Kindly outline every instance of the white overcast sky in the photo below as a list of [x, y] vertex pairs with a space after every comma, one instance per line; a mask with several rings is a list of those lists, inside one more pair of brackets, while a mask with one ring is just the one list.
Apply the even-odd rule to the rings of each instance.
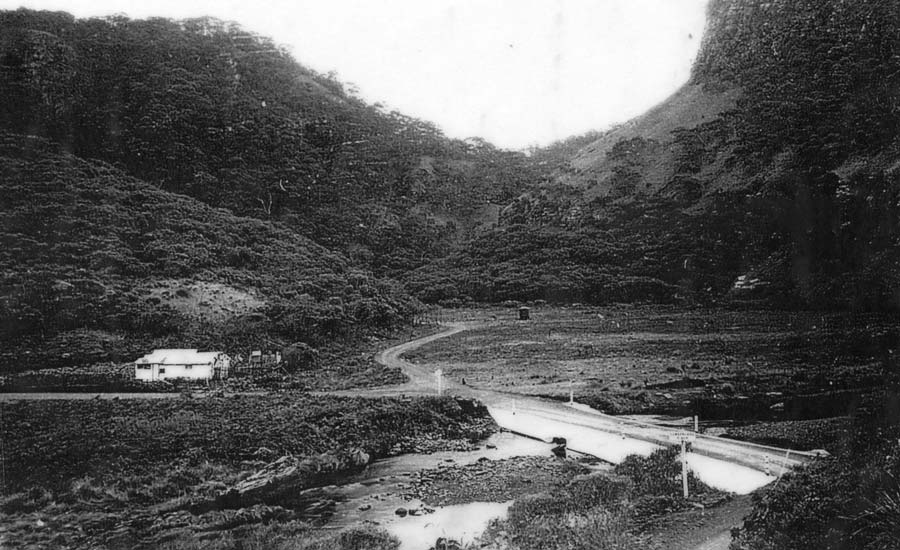
[[237, 23], [288, 47], [299, 62], [323, 73], [335, 71], [341, 81], [355, 84], [363, 98], [435, 123], [453, 138], [479, 136], [507, 149], [543, 144], [591, 130], [601, 130], [639, 114], [664, 99], [686, 81], [703, 32], [706, 0], [198, 0], [0, 0], [0, 9], [24, 7], [67, 11], [79, 17], [122, 13], [135, 18], [154, 16], [181, 18], [209, 15]]

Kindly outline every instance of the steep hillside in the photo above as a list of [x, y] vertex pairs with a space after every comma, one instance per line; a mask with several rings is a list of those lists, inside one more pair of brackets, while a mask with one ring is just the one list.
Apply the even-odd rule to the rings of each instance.
[[181, 21], [154, 19], [137, 21], [121, 17], [77, 20], [67, 14], [20, 10], [0, 12], [0, 128], [54, 139], [78, 157], [101, 159], [165, 190], [189, 195], [210, 205], [231, 209], [236, 215], [276, 220], [325, 246], [347, 252], [354, 261], [385, 273], [398, 273], [445, 253], [451, 244], [481, 224], [480, 209], [489, 204], [504, 204], [541, 175], [524, 154], [499, 150], [480, 140], [450, 141], [433, 125], [362, 102], [335, 80], [305, 68], [270, 40], [247, 32], [234, 24], [208, 19]]
[[242, 352], [255, 347], [300, 341], [318, 346], [322, 341], [394, 326], [410, 313], [412, 304], [399, 289], [351, 267], [347, 259], [312, 242], [280, 224], [237, 216], [187, 197], [166, 192], [128, 176], [106, 163], [78, 159], [42, 139], [0, 132], [0, 362], [0, 371], [83, 363], [132, 357], [150, 346], [174, 345], [196, 347], [215, 346]]
[[894, 1], [878, 0], [861, 2], [829, 1], [756, 1], [714, 0], [710, 4], [706, 34], [689, 83], [663, 103], [642, 116], [604, 134], [571, 158], [570, 173], [559, 175], [558, 181], [584, 187], [586, 200], [611, 195], [617, 198], [651, 194], [666, 195], [671, 184], [681, 176], [697, 179], [702, 193], [749, 187], [753, 176], [766, 169], [783, 169], [787, 162], [801, 168], [836, 169], [855, 155], [874, 156], [893, 146], [900, 126], [898, 36], [900, 14]]
[[[564, 301], [654, 300], [700, 302], [762, 298], [783, 306], [899, 308], [900, 238], [900, 12], [892, 0], [711, 1], [708, 28], [690, 82], [646, 115], [601, 135], [582, 136], [527, 154], [498, 150], [482, 140], [449, 141], [432, 125], [361, 102], [334, 80], [305, 69], [268, 40], [214, 19], [134, 21], [117, 17], [78, 21], [67, 15], [19, 10], [0, 14], [0, 128], [49, 138], [80, 158], [100, 159], [153, 185], [247, 217], [274, 221], [386, 276], [401, 278], [418, 296], [430, 300], [550, 299]], [[170, 303], [189, 310], [201, 301], [182, 300]], [[241, 295], [247, 305], [261, 298]]]
[[[556, 228], [560, 245], [594, 239], [597, 234], [615, 235], [617, 246], [625, 245], [629, 254], [572, 256], [585, 276], [564, 296], [605, 296], [590, 290], [598, 278], [646, 277], [672, 288], [665, 300], [767, 299], [779, 305], [802, 304], [809, 307], [899, 308], [900, 214], [900, 13], [894, 0], [844, 1], [840, 0], [713, 0], [709, 5], [708, 28], [689, 84], [650, 112], [595, 139], [573, 154], [551, 181], [519, 197], [503, 211], [501, 232], [493, 241], [540, 248], [548, 227]], [[412, 280], [419, 287], [449, 266], [465, 265], [461, 259], [472, 258], [478, 268], [452, 268], [455, 280], [464, 281], [490, 270], [483, 239], [478, 239], [457, 260], [419, 270]], [[535, 285], [549, 268], [541, 264], [517, 262], [523, 280], [515, 295], [544, 298], [556, 296], [549, 282]], [[455, 284], [453, 289], [464, 297], [468, 293]], [[480, 284], [496, 287], [497, 279]], [[565, 256], [576, 249], [556, 250]]]
[[698, 84], [687, 84], [664, 102], [643, 115], [605, 133], [570, 158], [568, 169], [557, 177], [557, 181], [584, 189], [586, 199], [614, 196], [650, 195], [664, 193], [673, 176], [683, 170], [685, 161], [678, 139], [680, 133], [713, 121], [734, 107], [741, 91], [737, 88], [715, 91]]

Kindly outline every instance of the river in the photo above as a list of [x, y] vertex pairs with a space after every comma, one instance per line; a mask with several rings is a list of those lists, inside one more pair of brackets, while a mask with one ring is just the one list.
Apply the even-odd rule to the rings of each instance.
[[[469, 542], [482, 533], [492, 519], [504, 516], [511, 502], [479, 502], [430, 508], [418, 500], [405, 497], [411, 487], [417, 472], [430, 469], [474, 464], [481, 459], [496, 460], [527, 456], [551, 456], [552, 444], [504, 432], [500, 432], [483, 441], [475, 451], [451, 451], [428, 454], [407, 454], [373, 462], [362, 472], [350, 477], [340, 484], [305, 491], [310, 498], [335, 501], [334, 511], [325, 528], [338, 529], [365, 522], [380, 525], [401, 540], [401, 550], [424, 550], [431, 547], [438, 537], [447, 537], [462, 541]], [[395, 512], [401, 508], [413, 512], [402, 517]]]

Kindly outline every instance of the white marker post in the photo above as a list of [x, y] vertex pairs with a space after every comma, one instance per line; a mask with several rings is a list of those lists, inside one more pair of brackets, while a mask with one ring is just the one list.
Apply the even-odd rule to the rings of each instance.
[[687, 442], [694, 442], [697, 434], [686, 431], [680, 431], [675, 434], [675, 439], [680, 442], [681, 449], [682, 477], [683, 494], [684, 498], [688, 498], [689, 494], [686, 449]]
[[434, 371], [436, 382], [437, 395], [440, 396], [442, 395], [442, 377], [443, 373], [441, 368]]

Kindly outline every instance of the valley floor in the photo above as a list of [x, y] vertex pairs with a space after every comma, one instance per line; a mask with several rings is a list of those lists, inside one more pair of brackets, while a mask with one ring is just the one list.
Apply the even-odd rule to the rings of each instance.
[[[700, 411], [702, 432], [797, 449], [838, 448], [844, 435], [847, 397], [866, 394], [878, 383], [878, 341], [898, 330], [891, 318], [807, 313], [735, 312], [621, 307], [617, 308], [533, 308], [531, 321], [518, 321], [512, 309], [443, 312], [441, 320], [458, 322], [450, 332], [394, 347], [372, 356], [388, 370], [406, 374], [406, 384], [335, 392], [331, 395], [271, 391], [264, 394], [167, 399], [106, 399], [0, 402], [4, 482], [0, 502], [0, 542], [14, 547], [107, 547], [232, 548], [260, 535], [286, 542], [344, 536], [322, 528], [340, 507], [340, 500], [303, 490], [339, 483], [353, 470], [379, 457], [478, 448], [495, 428], [484, 410], [461, 401], [426, 397], [435, 392], [434, 368], [444, 369], [445, 389], [495, 405], [507, 405], [519, 395], [545, 398], [562, 410], [569, 397], [610, 413], [656, 414], [655, 422], [687, 427], [686, 418]], [[500, 503], [538, 493], [569, 491], [566, 484], [582, 465], [554, 461], [546, 448], [542, 458], [488, 457], [478, 465], [454, 464], [419, 471], [395, 496], [433, 507], [486, 500]], [[640, 539], [646, 548], [723, 549], [730, 529], [738, 525], [750, 505], [746, 497], [722, 500], [711, 496], [690, 507], [653, 504], [649, 522], [639, 526]], [[225, 494], [288, 457], [296, 457], [305, 476], [288, 478], [283, 488], [226, 504]], [[361, 535], [375, 548], [391, 546], [369, 524]], [[500, 486], [482, 481], [494, 477], [505, 480]], [[417, 337], [431, 329], [419, 327]]]

